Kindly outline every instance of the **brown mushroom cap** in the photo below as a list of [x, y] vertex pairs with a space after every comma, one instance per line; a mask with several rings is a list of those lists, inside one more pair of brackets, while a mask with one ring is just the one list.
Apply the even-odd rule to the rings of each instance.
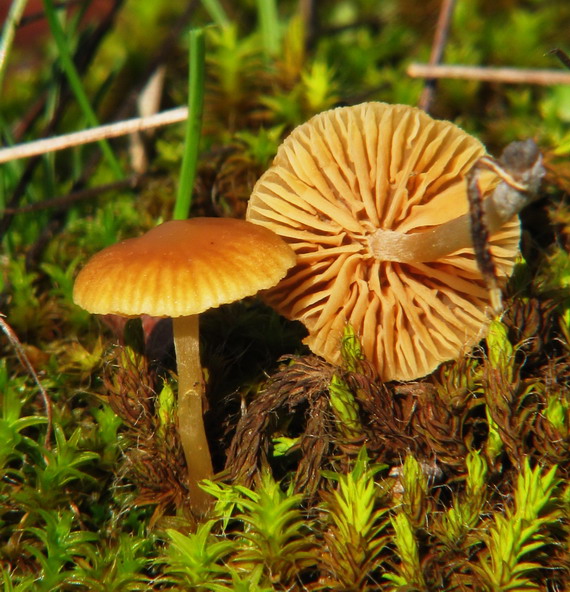
[[154, 316], [176, 317], [198, 314], [210, 308], [241, 299], [276, 284], [295, 262], [295, 255], [283, 240], [265, 228], [238, 219], [195, 218], [165, 222], [140, 237], [126, 240], [105, 249], [95, 255], [80, 272], [74, 285], [73, 298], [77, 304], [92, 313], [130, 315], [148, 314]]
[[[306, 342], [313, 352], [336, 364], [340, 357], [340, 341], [347, 322], [359, 333], [365, 353], [384, 380], [409, 380], [428, 374], [444, 361], [454, 358], [481, 338], [488, 320], [489, 296], [471, 248], [463, 248], [432, 261], [400, 261], [394, 256], [389, 260], [373, 256], [370, 239], [378, 228], [408, 235], [427, 231], [468, 212], [466, 175], [486, 150], [480, 142], [450, 122], [435, 120], [418, 109], [402, 105], [367, 103], [323, 112], [294, 130], [280, 147], [271, 168], [256, 182], [248, 208], [247, 219], [270, 229], [284, 238], [297, 254], [297, 264], [277, 286], [266, 293], [267, 301], [286, 317], [303, 321], [309, 332]], [[518, 250], [520, 231], [518, 217], [490, 236], [490, 249], [501, 279], [511, 273]], [[486, 193], [499, 182], [494, 172], [482, 173], [479, 184]]]

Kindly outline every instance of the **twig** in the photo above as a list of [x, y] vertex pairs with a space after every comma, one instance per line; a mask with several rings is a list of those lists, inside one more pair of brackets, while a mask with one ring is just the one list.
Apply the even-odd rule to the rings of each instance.
[[536, 84], [541, 85], [570, 84], [570, 73], [554, 70], [481, 67], [458, 65], [434, 65], [411, 63], [407, 69], [407, 74], [414, 78], [452, 78], [515, 84]]
[[570, 69], [570, 56], [560, 48], [555, 48], [548, 52], [548, 53], [556, 56], [563, 65], [568, 69]]
[[[22, 18], [20, 24], [22, 28], [26, 26], [45, 19], [45, 10], [41, 10], [30, 14], [26, 15]], [[76, 5], [80, 5], [85, 0], [63, 0], [58, 2], [54, 2], [54, 7], [59, 10], [60, 9], [66, 9], [72, 7]]]
[[312, 46], [317, 24], [317, 18], [316, 4], [315, 0], [299, 0], [297, 10], [303, 24], [304, 44], [306, 50]]
[[5, 320], [5, 316], [0, 312], [0, 327], [8, 339], [14, 350], [21, 364], [25, 367], [36, 383], [38, 387], [43, 400], [46, 413], [47, 425], [44, 445], [47, 450], [51, 449], [52, 411], [51, 400], [46, 390], [42, 384], [25, 351], [18, 337], [12, 328]]
[[126, 179], [73, 192], [64, 196], [26, 205], [16, 208], [7, 208], [0, 211], [0, 215], [14, 215], [39, 211], [52, 208], [63, 208], [79, 201], [86, 200], [106, 192], [127, 187], [134, 188], [142, 177], [139, 175], [134, 175]]
[[[467, 176], [470, 225], [473, 246], [477, 263], [490, 295], [491, 305], [495, 313], [500, 312], [502, 306], [495, 265], [489, 245], [489, 236], [495, 230], [540, 196], [539, 190], [545, 174], [542, 155], [533, 139], [523, 141], [513, 142], [506, 147], [498, 161], [486, 155], [480, 159]], [[483, 168], [493, 171], [501, 180], [490, 197], [483, 201], [478, 182], [479, 173]]]
[[[166, 72], [165, 66], [161, 65], [153, 73], [144, 87], [137, 100], [137, 115], [141, 117], [147, 117], [154, 115], [160, 111], [160, 105], [162, 97]], [[146, 138], [138, 132], [130, 135], [129, 140], [129, 152], [131, 169], [137, 174], [142, 175], [148, 170], [148, 165], [147, 145]]]
[[[455, 0], [442, 0], [430, 57], [429, 64], [433, 66], [438, 64], [442, 61], [444, 50], [447, 40], [453, 12], [455, 5]], [[435, 78], [427, 79], [421, 96], [419, 102], [419, 107], [428, 113], [434, 100], [437, 83]]]
[[29, 142], [0, 150], [0, 163], [6, 162], [17, 159], [26, 158], [85, 144], [105, 139], [117, 137], [182, 121], [187, 118], [187, 107], [179, 107], [147, 117], [134, 118], [81, 131], [45, 139]]

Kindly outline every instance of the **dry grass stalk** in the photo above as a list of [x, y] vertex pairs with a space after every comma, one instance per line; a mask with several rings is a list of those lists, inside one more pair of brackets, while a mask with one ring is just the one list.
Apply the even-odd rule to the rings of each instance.
[[[455, 5], [455, 0], [442, 0], [431, 52], [429, 61], [430, 65], [437, 65], [442, 61], [445, 47], [448, 37], [449, 30]], [[425, 81], [425, 85], [420, 98], [418, 106], [428, 113], [435, 97], [436, 83], [435, 79], [431, 78]]]
[[187, 107], [179, 107], [170, 110], [161, 112], [147, 117], [134, 118], [55, 137], [34, 141], [6, 148], [0, 150], [0, 164], [14, 160], [26, 158], [98, 141], [102, 139], [114, 138], [183, 121], [187, 118]]
[[436, 65], [412, 63], [407, 67], [407, 74], [413, 78], [424, 78], [433, 79], [450, 78], [514, 84], [532, 84], [543, 85], [570, 84], [570, 73], [557, 70], [536, 69], [502, 68], [456, 65]]

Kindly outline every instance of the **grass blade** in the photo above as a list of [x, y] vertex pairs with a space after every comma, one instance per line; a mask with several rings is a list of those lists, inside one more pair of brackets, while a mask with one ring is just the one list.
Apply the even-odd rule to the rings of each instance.
[[[45, 14], [52, 34], [57, 47], [62, 68], [84, 116], [90, 126], [98, 126], [99, 122], [86, 94], [79, 75], [73, 61], [68, 43], [62, 27], [58, 19], [53, 0], [44, 0]], [[118, 178], [122, 178], [124, 175], [121, 166], [115, 156], [108, 142], [104, 140], [100, 140], [99, 145], [110, 167]]]
[[0, 91], [1, 93], [2, 84], [7, 65], [7, 57], [13, 42], [16, 29], [25, 9], [28, 0], [14, 0], [11, 6], [2, 30], [2, 34], [0, 38]]
[[227, 26], [230, 22], [222, 6], [218, 0], [202, 0], [202, 4], [205, 9], [208, 13], [217, 26], [223, 27]]
[[186, 124], [185, 147], [176, 202], [173, 215], [173, 219], [184, 219], [188, 217], [190, 211], [192, 199], [192, 190], [196, 173], [200, 135], [201, 131], [204, 90], [205, 52], [204, 29], [194, 29], [190, 31], [189, 52], [189, 75], [188, 118]]
[[267, 58], [274, 56], [278, 53], [280, 45], [280, 31], [278, 17], [277, 6], [275, 0], [257, 0], [258, 15], [262, 34], [264, 50]]

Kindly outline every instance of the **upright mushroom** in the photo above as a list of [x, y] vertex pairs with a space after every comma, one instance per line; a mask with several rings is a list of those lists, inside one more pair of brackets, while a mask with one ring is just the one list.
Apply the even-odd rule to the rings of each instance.
[[[306, 342], [313, 351], [331, 362], [339, 362], [341, 336], [347, 322], [359, 333], [364, 351], [384, 380], [419, 378], [479, 341], [488, 322], [489, 295], [475, 258], [470, 235], [466, 177], [486, 151], [480, 142], [450, 122], [435, 120], [416, 108], [378, 103], [366, 103], [321, 113], [294, 130], [280, 147], [272, 166], [256, 183], [248, 206], [247, 219], [279, 234], [297, 253], [297, 263], [284, 280], [265, 294], [268, 302], [286, 317], [303, 321], [309, 332]], [[520, 231], [518, 218], [495, 220], [488, 242], [498, 274], [503, 280], [511, 273], [518, 250]], [[500, 176], [489, 170], [480, 173], [478, 182], [484, 198], [500, 183]]]
[[209, 505], [210, 499], [198, 486], [198, 480], [212, 477], [212, 464], [203, 422], [203, 401], [204, 391], [199, 352], [198, 314], [211, 308], [235, 301], [275, 285], [295, 262], [295, 255], [285, 242], [269, 230], [242, 220], [206, 218], [165, 222], [140, 237], [126, 240], [97, 253], [79, 273], [74, 286], [73, 298], [77, 304], [92, 313], [134, 316], [145, 314], [161, 317], [172, 317], [179, 383], [178, 404], [178, 428], [189, 472], [190, 505], [197, 514], [203, 513]]

